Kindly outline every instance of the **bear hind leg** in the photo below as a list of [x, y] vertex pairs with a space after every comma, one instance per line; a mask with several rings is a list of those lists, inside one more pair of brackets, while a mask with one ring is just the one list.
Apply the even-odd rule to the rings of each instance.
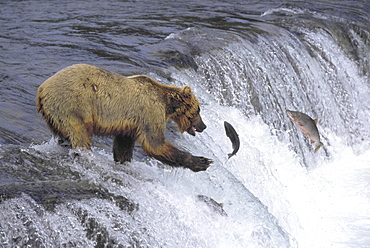
[[113, 151], [114, 161], [117, 162], [123, 163], [127, 161], [131, 161], [133, 154], [134, 147], [136, 139], [133, 136], [120, 134], [115, 136], [113, 142]]
[[78, 147], [83, 147], [89, 150], [92, 142], [93, 129], [91, 123], [85, 123], [82, 119], [72, 115], [69, 117], [69, 121], [63, 121], [55, 119], [50, 116], [44, 115], [47, 124], [54, 136], [58, 138], [58, 145], [65, 146], [74, 149]]
[[93, 129], [91, 124], [83, 122], [83, 121], [78, 118], [69, 117], [72, 119], [68, 122], [64, 123], [57, 128], [58, 135], [62, 140], [66, 140], [70, 142], [72, 149], [76, 149], [78, 147], [83, 147], [89, 150], [91, 146], [92, 142]]

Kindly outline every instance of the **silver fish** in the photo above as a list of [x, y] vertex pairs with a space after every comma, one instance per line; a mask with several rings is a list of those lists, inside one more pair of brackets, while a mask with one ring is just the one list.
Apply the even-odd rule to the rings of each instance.
[[314, 151], [316, 153], [323, 145], [323, 144], [320, 140], [320, 136], [316, 125], [318, 121], [318, 119], [312, 119], [311, 117], [306, 114], [296, 111], [294, 111], [286, 110], [287, 114], [291, 121], [303, 131], [305, 135], [307, 135], [310, 139], [311, 143], [316, 143], [317, 145]]
[[231, 124], [225, 121], [224, 120], [224, 125], [227, 137], [231, 140], [232, 144], [232, 148], [234, 149], [232, 153], [228, 154], [228, 158], [230, 158], [238, 152], [240, 146], [240, 142], [239, 137], [237, 133]]

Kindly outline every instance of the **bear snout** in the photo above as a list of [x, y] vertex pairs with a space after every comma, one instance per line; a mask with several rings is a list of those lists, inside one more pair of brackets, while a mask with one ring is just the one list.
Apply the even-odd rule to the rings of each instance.
[[198, 120], [198, 121], [192, 124], [192, 125], [187, 131], [190, 135], [195, 136], [195, 132], [202, 132], [207, 127], [201, 119]]
[[195, 131], [200, 132], [201, 132], [205, 129], [207, 128], [207, 127], [201, 119], [197, 122], [197, 123], [192, 126], [195, 128]]

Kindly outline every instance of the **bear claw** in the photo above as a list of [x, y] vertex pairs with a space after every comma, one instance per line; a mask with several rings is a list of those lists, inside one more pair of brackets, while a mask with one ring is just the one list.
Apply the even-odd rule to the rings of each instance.
[[204, 171], [213, 163], [213, 160], [207, 158], [201, 157], [193, 157], [193, 162], [188, 168], [195, 172]]

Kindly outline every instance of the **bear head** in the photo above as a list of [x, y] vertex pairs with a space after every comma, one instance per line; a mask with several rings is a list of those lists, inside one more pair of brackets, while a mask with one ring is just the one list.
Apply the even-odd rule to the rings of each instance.
[[177, 124], [181, 132], [187, 131], [191, 135], [195, 136], [195, 132], [202, 132], [207, 126], [204, 124], [200, 115], [200, 110], [199, 103], [195, 96], [192, 92], [190, 86], [184, 86], [180, 91], [180, 107], [176, 111], [176, 116], [174, 120]]

